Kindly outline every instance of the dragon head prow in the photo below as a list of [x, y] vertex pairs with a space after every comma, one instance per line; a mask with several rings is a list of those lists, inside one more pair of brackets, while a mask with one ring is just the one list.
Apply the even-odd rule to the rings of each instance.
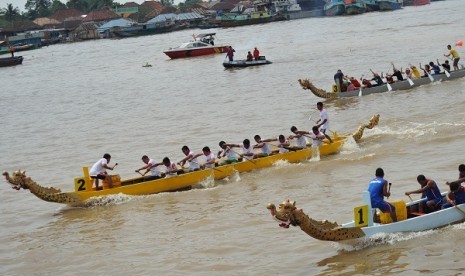
[[25, 189], [29, 189], [29, 184], [31, 181], [30, 177], [26, 176], [26, 171], [23, 171], [20, 170], [13, 172], [11, 178], [8, 172], [3, 172], [3, 175], [7, 181], [12, 187], [13, 189], [20, 190], [21, 188]]
[[297, 212], [298, 213], [300, 213], [303, 211], [300, 209], [295, 207], [296, 203], [295, 201], [286, 200], [280, 204], [278, 210], [276, 210], [276, 208], [274, 204], [269, 203], [267, 207], [267, 209], [269, 209], [271, 214], [275, 220], [279, 222], [279, 226], [285, 228], [289, 228], [290, 225], [297, 226], [298, 222], [295, 216]]

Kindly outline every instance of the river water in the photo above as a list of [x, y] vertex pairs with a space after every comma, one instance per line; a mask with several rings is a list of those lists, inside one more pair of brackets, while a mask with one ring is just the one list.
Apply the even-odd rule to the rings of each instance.
[[[294, 275], [411, 274], [457, 275], [464, 269], [463, 258], [465, 243], [462, 238], [465, 224], [458, 224], [433, 231], [387, 235], [351, 247], [312, 239], [298, 228], [282, 229], [271, 218], [265, 205], [291, 199], [313, 218], [346, 222], [352, 219], [353, 207], [361, 204], [361, 192], [365, 190], [377, 167], [383, 167], [392, 186], [392, 199], [407, 199], [403, 192], [418, 188], [415, 176], [423, 174], [436, 180], [444, 192], [445, 181], [457, 179], [457, 166], [463, 162], [463, 140], [465, 136], [465, 79], [460, 79], [402, 91], [325, 102], [331, 121], [331, 129], [341, 133], [352, 132], [374, 114], [382, 114], [379, 127], [366, 131], [360, 144], [348, 143], [339, 154], [297, 164], [280, 163], [273, 167], [235, 176], [226, 180], [203, 183], [191, 191], [135, 197], [119, 195], [97, 200], [90, 208], [72, 208], [39, 200], [27, 191], [16, 191], [3, 184], [0, 205], [0, 275], [73, 275], [91, 273], [102, 275]], [[236, 57], [243, 57], [256, 45], [273, 64], [261, 67], [226, 71], [221, 64], [225, 55], [169, 60], [161, 51], [190, 39], [194, 30], [119, 40], [105, 40], [52, 46], [23, 53], [24, 65], [0, 69], [0, 115], [1, 121], [0, 168], [9, 172], [22, 168], [38, 183], [68, 191], [73, 189], [73, 178], [81, 176], [81, 166], [89, 166], [108, 151], [119, 165], [115, 171], [124, 178], [136, 176], [133, 171], [143, 165], [139, 158], [145, 154], [160, 161], [166, 155], [178, 162], [183, 156], [180, 149], [185, 144], [198, 151], [206, 144], [216, 151], [219, 140], [236, 143], [257, 134], [267, 138], [289, 133], [290, 125], [309, 130], [317, 114], [316, 103], [320, 100], [298, 85], [298, 78], [310, 78], [317, 86], [329, 90], [336, 70], [359, 77], [370, 69], [387, 72], [394, 61], [397, 67], [444, 59], [447, 45], [463, 39], [465, 0], [447, 0], [420, 7], [407, 7], [400, 11], [331, 18], [312, 18], [293, 21], [215, 30], [218, 34], [217, 43], [231, 43], [236, 50]], [[142, 67], [148, 61], [153, 67]]]

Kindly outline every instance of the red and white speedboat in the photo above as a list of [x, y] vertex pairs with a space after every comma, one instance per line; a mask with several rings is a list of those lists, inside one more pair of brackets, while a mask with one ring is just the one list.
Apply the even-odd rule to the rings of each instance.
[[230, 45], [215, 45], [214, 42], [215, 37], [214, 37], [216, 33], [207, 33], [205, 34], [200, 34], [194, 37], [194, 41], [187, 42], [182, 44], [178, 47], [168, 49], [163, 52], [172, 59], [178, 58], [191, 57], [214, 54], [219, 53], [226, 53]]

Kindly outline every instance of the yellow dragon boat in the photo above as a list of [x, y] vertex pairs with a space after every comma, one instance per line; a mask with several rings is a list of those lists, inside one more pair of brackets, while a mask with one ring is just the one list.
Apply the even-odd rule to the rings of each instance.
[[[90, 178], [87, 166], [83, 168], [83, 176], [74, 179], [75, 191], [71, 192], [61, 192], [61, 190], [51, 187], [47, 188], [38, 184], [26, 175], [25, 171], [16, 171], [11, 176], [6, 172], [2, 173], [15, 190], [25, 189], [29, 189], [31, 193], [41, 199], [46, 201], [66, 204], [72, 206], [87, 206], [86, 201], [92, 197], [105, 196], [114, 194], [139, 195], [144, 195], [189, 189], [194, 185], [208, 178], [219, 180], [237, 173], [246, 172], [261, 168], [270, 167], [278, 161], [283, 160], [291, 163], [295, 163], [312, 158], [314, 148], [306, 148], [285, 153], [229, 164], [192, 172], [182, 173], [178, 175], [154, 180], [144, 181], [144, 177], [131, 178], [121, 181], [119, 175], [112, 176], [113, 187], [109, 189], [104, 182], [103, 189], [96, 190], [93, 186], [93, 179]], [[347, 139], [351, 136], [357, 142], [362, 138], [364, 129], [371, 129], [377, 125], [379, 121], [379, 115], [375, 115], [370, 120], [369, 124], [361, 125], [354, 134], [340, 135], [333, 133], [333, 143], [323, 143], [318, 149], [320, 156], [324, 156], [336, 153], [340, 150]]]

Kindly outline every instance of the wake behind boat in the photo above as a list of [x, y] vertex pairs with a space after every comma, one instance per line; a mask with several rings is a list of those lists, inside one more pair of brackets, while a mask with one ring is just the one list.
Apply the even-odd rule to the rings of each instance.
[[[355, 207], [353, 211], [354, 215], [354, 221], [340, 225], [335, 222], [321, 221], [314, 220], [304, 213], [302, 209], [296, 207], [296, 202], [288, 200], [280, 204], [277, 211], [273, 203], [267, 206], [275, 220], [279, 221], [279, 226], [287, 229], [291, 225], [300, 227], [302, 231], [314, 238], [325, 241], [352, 242], [362, 238], [371, 237], [376, 234], [387, 233], [422, 231], [433, 229], [446, 226], [450, 224], [457, 223], [465, 220], [465, 203], [457, 206], [429, 213], [418, 213], [418, 206], [421, 202], [426, 201], [426, 198], [407, 203], [402, 201], [391, 202], [396, 208], [398, 222], [390, 222], [389, 215], [381, 214], [381, 223], [377, 223], [373, 222], [371, 203], [369, 191], [363, 192], [363, 206]], [[445, 196], [446, 192], [441, 195]]]
[[439, 74], [431, 75], [431, 78], [427, 77], [423, 77], [419, 79], [409, 79], [402, 81], [398, 81], [394, 83], [389, 84], [385, 84], [368, 88], [363, 88], [357, 89], [353, 91], [341, 92], [329, 92], [323, 89], [317, 88], [310, 80], [306, 79], [302, 80], [298, 80], [301, 86], [305, 90], [309, 90], [316, 96], [322, 98], [331, 99], [345, 97], [350, 97], [363, 96], [371, 94], [384, 93], [384, 92], [400, 90], [407, 90], [434, 82], [439, 82], [457, 79], [465, 76], [465, 69], [461, 69], [456, 71], [451, 71], [449, 76], [443, 73]]
[[163, 52], [172, 59], [178, 58], [191, 57], [221, 53], [226, 53], [230, 45], [215, 45], [214, 41], [216, 33], [205, 33], [194, 36], [194, 40], [186, 43], [182, 43], [180, 46], [166, 50]]
[[226, 69], [227, 68], [244, 67], [255, 66], [271, 64], [272, 62], [266, 59], [265, 56], [261, 56], [257, 59], [259, 60], [243, 60], [225, 61], [224, 60], [223, 65]]

